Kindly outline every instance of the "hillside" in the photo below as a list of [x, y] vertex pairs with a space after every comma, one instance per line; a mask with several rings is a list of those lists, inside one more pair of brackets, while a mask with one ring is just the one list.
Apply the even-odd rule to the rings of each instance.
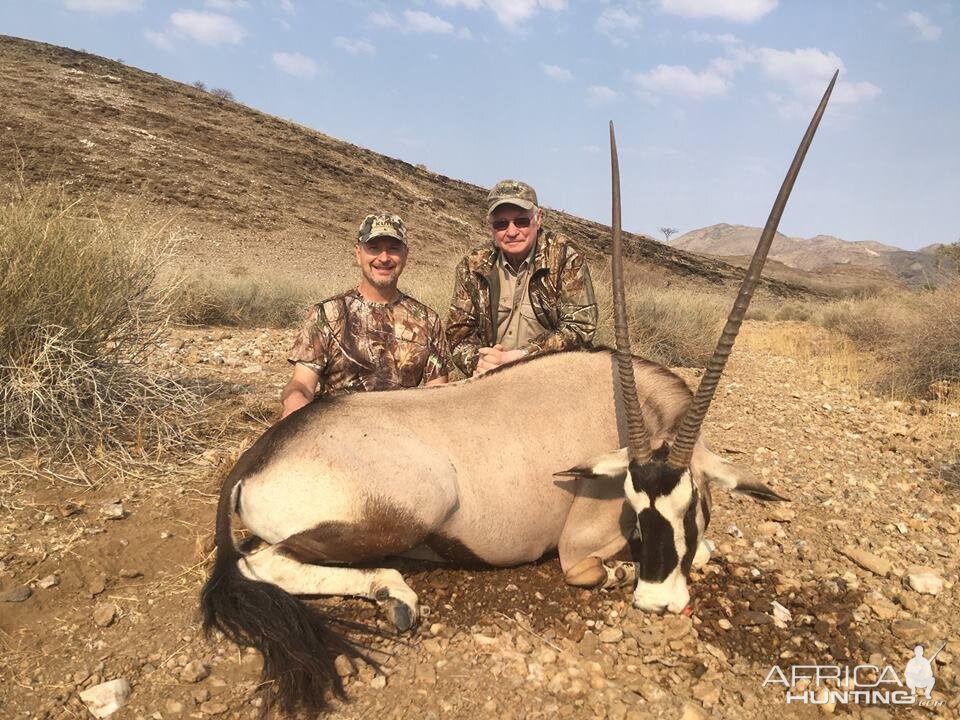
[[[485, 241], [484, 203], [485, 189], [379, 154], [183, 84], [94, 55], [0, 35], [0, 132], [8, 154], [0, 168], [0, 180], [11, 182], [19, 162], [28, 181], [58, 180], [99, 199], [106, 210], [134, 203], [140, 216], [171, 221], [182, 235], [181, 260], [185, 266], [217, 273], [242, 264], [253, 275], [297, 277], [308, 267], [326, 275], [352, 277], [351, 242], [360, 219], [373, 209], [388, 208], [402, 214], [410, 229], [413, 258], [410, 272], [425, 277], [446, 276], [466, 248]], [[664, 284], [677, 280], [736, 286], [743, 272], [723, 262], [675, 249], [643, 236], [627, 234], [628, 257]], [[599, 263], [609, 244], [609, 227], [548, 208], [546, 224], [579, 240]], [[772, 281], [768, 290], [781, 297], [809, 294], [806, 288]]]
[[[769, 258], [795, 270], [813, 273], [822, 281], [842, 285], [853, 283], [921, 285], [926, 284], [940, 284], [949, 278], [953, 264], [927, 249], [909, 251], [872, 241], [850, 242], [833, 236], [821, 234], [808, 239], [796, 238], [777, 233], [772, 244]], [[743, 256], [750, 256], [763, 228], [722, 223], [694, 230], [672, 239], [668, 244], [672, 247], [713, 257], [718, 257], [737, 265], [743, 264]], [[792, 281], [804, 283], [802, 272], [793, 274]], [[780, 273], [778, 277], [785, 280], [790, 273]]]

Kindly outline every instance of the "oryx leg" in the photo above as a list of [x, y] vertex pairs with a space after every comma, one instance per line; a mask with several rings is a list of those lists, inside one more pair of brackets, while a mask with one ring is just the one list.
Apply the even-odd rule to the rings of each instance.
[[363, 569], [341, 566], [311, 564], [302, 562], [290, 556], [281, 544], [267, 547], [241, 559], [238, 563], [242, 573], [250, 579], [277, 585], [290, 594], [302, 595], [349, 596], [361, 597], [376, 601], [383, 609], [399, 632], [408, 629], [416, 622], [419, 611], [418, 597], [396, 570], [384, 568]]
[[608, 588], [632, 584], [636, 577], [626, 540], [635, 523], [635, 515], [629, 512], [620, 487], [581, 478], [577, 497], [572, 505], [562, 532], [558, 549], [566, 583], [577, 586]]

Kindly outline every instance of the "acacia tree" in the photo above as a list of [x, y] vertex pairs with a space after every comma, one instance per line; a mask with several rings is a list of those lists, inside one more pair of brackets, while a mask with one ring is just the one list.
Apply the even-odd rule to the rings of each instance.
[[668, 242], [671, 236], [680, 231], [676, 228], [668, 227], [658, 227], [659, 231], [663, 234], [666, 242]]

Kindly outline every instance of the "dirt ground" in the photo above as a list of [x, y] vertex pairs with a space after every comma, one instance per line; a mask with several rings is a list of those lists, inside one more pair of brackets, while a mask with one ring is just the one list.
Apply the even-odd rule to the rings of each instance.
[[[564, 585], [556, 558], [508, 570], [456, 569], [409, 561], [396, 563], [431, 612], [415, 632], [381, 644], [383, 669], [343, 667], [348, 697], [334, 706], [336, 716], [347, 718], [758, 718], [813, 717], [828, 713], [866, 718], [960, 716], [958, 578], [960, 551], [960, 477], [955, 453], [960, 432], [956, 403], [892, 402], [861, 390], [847, 364], [813, 350], [823, 339], [803, 325], [748, 322], [704, 427], [708, 439], [724, 456], [746, 465], [792, 502], [767, 506], [717, 491], [708, 536], [717, 546], [711, 563], [693, 574], [691, 616], [646, 616], [630, 608], [627, 590], [604, 593], [572, 589]], [[199, 632], [198, 594], [209, 567], [218, 479], [234, 457], [269, 421], [286, 374], [287, 333], [271, 330], [181, 329], [154, 360], [158, 371], [222, 377], [236, 384], [247, 415], [237, 415], [237, 426], [194, 457], [130, 472], [111, 471], [90, 488], [4, 462], [0, 487], [0, 717], [9, 718], [89, 718], [78, 693], [101, 682], [124, 678], [133, 693], [116, 718], [253, 718], [258, 712], [259, 655]], [[934, 663], [935, 689], [926, 706], [786, 704], [783, 684], [763, 683], [774, 665], [890, 665], [901, 677], [915, 645], [922, 644], [928, 657], [945, 642]], [[329, 609], [375, 623], [375, 609], [359, 600], [324, 600]], [[912, 590], [917, 566], [926, 566], [943, 585], [935, 596]], [[697, 372], [680, 371], [692, 383]]]

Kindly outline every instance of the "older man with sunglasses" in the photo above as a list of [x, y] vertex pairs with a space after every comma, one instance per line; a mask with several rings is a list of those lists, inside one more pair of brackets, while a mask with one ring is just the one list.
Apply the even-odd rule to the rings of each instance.
[[455, 363], [465, 375], [479, 375], [499, 366], [539, 352], [572, 349], [590, 345], [596, 329], [598, 313], [589, 271], [582, 252], [576, 244], [564, 236], [541, 227], [542, 215], [534, 189], [528, 184], [514, 180], [503, 180], [495, 185], [487, 197], [492, 242], [471, 251], [457, 266], [454, 292], [446, 326], [447, 346]]

